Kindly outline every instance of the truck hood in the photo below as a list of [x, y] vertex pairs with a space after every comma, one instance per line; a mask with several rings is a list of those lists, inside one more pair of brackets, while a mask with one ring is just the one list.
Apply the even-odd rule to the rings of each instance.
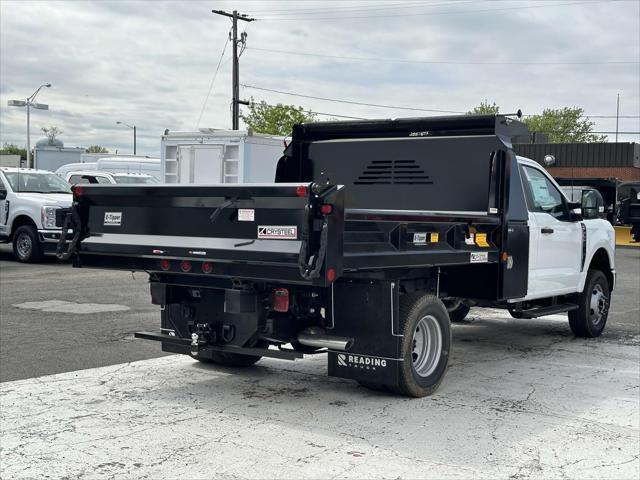
[[60, 193], [47, 194], [22, 192], [23, 193], [16, 193], [17, 197], [24, 201], [30, 201], [42, 205], [50, 205], [54, 206], [67, 207], [71, 206], [73, 199], [72, 194]]

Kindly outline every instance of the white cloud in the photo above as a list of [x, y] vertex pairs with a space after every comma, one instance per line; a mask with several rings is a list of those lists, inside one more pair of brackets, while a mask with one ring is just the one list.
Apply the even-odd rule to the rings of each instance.
[[[244, 83], [317, 96], [394, 105], [465, 111], [486, 98], [501, 105], [504, 111], [540, 112], [543, 108], [579, 105], [592, 114], [615, 114], [616, 93], [621, 93], [622, 115], [640, 115], [640, 73], [638, 65], [433, 65], [354, 61], [261, 52], [250, 47], [343, 56], [499, 62], [570, 62], [612, 60], [637, 61], [640, 57], [640, 13], [638, 1], [596, 2], [548, 7], [551, 1], [430, 2], [333, 2], [128, 2], [23, 2], [3, 0], [0, 4], [0, 141], [25, 144], [25, 110], [6, 106], [9, 99], [26, 97], [41, 83], [52, 82], [53, 88], [42, 91], [38, 101], [50, 104], [50, 112], [34, 112], [32, 119], [32, 143], [39, 137], [39, 127], [54, 124], [64, 131], [62, 138], [68, 146], [98, 144], [124, 152], [131, 151], [131, 132], [115, 124], [117, 120], [138, 125], [140, 153], [158, 154], [162, 130], [193, 130], [230, 25], [229, 19], [211, 14], [211, 8], [255, 12], [259, 21], [240, 26], [248, 31], [248, 48], [241, 60], [241, 79]], [[381, 109], [306, 99], [243, 89], [243, 96], [272, 102], [295, 103], [317, 111], [371, 118], [409, 116], [417, 113], [395, 109]], [[223, 63], [200, 126], [230, 127], [230, 62]], [[268, 20], [266, 10], [297, 10], [301, 20]], [[622, 119], [621, 130], [640, 131], [640, 119]], [[598, 130], [614, 130], [615, 119], [597, 120]], [[479, 13], [440, 14], [512, 7], [537, 7]], [[347, 18], [321, 21], [321, 17], [340, 16], [349, 17], [381, 15], [381, 18]], [[307, 10], [333, 7], [335, 13]], [[404, 3], [391, 10], [381, 8], [391, 3]], [[624, 141], [639, 141], [640, 135], [623, 137]], [[372, 10], [356, 9], [365, 5]]]

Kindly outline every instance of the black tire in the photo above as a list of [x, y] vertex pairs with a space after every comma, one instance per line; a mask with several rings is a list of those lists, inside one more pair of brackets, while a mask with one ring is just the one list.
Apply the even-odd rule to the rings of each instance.
[[568, 312], [570, 328], [576, 337], [593, 338], [600, 336], [606, 325], [610, 303], [610, 292], [608, 282], [604, 273], [598, 270], [588, 270], [584, 291], [576, 296], [576, 301], [579, 309]]
[[448, 310], [449, 318], [452, 323], [461, 322], [465, 319], [470, 311], [471, 307], [464, 303], [460, 303], [455, 309], [451, 310], [447, 309]]
[[16, 230], [13, 236], [13, 252], [15, 257], [19, 262], [26, 263], [36, 263], [42, 260], [43, 254], [43, 247], [39, 240], [37, 231], [35, 227], [31, 225], [23, 225]]
[[[417, 293], [407, 294], [400, 298], [400, 330], [403, 336], [401, 347], [401, 356], [404, 360], [400, 369], [399, 383], [393, 390], [398, 393], [413, 397], [423, 397], [434, 393], [442, 381], [447, 368], [451, 345], [451, 330], [449, 317], [446, 307], [435, 295]], [[436, 344], [435, 349], [429, 348], [434, 344], [425, 340], [419, 341], [420, 337], [429, 333], [433, 333]], [[414, 350], [420, 344], [428, 346], [418, 350], [425, 354], [417, 354]], [[414, 339], [414, 334], [419, 336]], [[418, 325], [422, 329], [417, 330]]]

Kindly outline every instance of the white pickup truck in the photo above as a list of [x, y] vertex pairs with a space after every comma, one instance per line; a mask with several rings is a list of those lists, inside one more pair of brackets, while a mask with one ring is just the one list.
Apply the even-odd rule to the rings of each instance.
[[0, 170], [0, 242], [12, 242], [14, 255], [19, 262], [33, 263], [40, 261], [45, 253], [54, 253], [60, 237], [61, 229], [55, 225], [57, 209], [71, 206], [72, 200], [70, 185], [57, 175], [47, 171], [23, 168], [3, 167]]

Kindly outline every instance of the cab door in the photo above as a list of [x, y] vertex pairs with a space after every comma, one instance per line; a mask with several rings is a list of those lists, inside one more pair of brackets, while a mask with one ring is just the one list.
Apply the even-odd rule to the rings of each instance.
[[574, 292], [579, 283], [582, 255], [582, 229], [581, 222], [571, 221], [567, 200], [555, 184], [542, 169], [523, 164], [522, 168], [530, 220], [530, 249], [537, 252], [530, 256], [528, 298], [539, 298]]

